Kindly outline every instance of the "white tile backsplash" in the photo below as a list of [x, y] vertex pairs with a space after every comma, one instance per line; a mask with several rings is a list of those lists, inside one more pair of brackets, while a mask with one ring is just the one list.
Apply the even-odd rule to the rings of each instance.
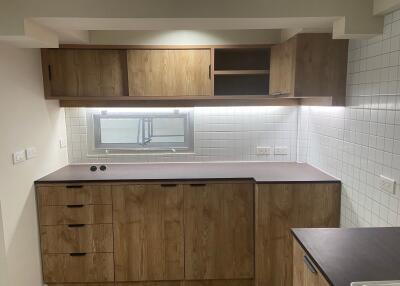
[[[195, 107], [194, 112], [194, 152], [187, 154], [143, 154], [118, 156], [114, 155], [107, 157], [99, 157], [88, 156], [87, 146], [86, 108], [67, 108], [66, 113], [69, 159], [71, 163], [108, 162], [118, 163], [139, 162], [220, 161], [296, 161], [297, 153], [297, 107]], [[256, 146], [283, 146], [288, 147], [288, 155], [256, 155]]]
[[400, 226], [400, 212], [399, 208], [400, 192], [399, 183], [396, 187], [396, 194], [392, 195], [379, 189], [379, 176], [383, 175], [400, 182], [400, 69], [399, 61], [400, 50], [400, 10], [386, 16], [383, 35], [376, 36], [368, 40], [350, 40], [349, 53], [346, 108], [303, 107], [299, 108], [299, 139], [298, 154], [299, 158], [341, 179], [343, 184], [342, 192], [342, 212], [341, 223], [343, 227], [372, 226]]

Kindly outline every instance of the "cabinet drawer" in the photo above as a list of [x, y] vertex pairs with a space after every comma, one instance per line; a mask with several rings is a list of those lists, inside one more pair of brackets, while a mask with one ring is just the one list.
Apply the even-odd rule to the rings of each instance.
[[68, 205], [72, 205], [105, 204], [112, 204], [111, 189], [111, 185], [60, 185], [58, 186], [38, 186], [37, 191], [39, 206], [57, 205], [62, 206]]
[[96, 225], [72, 225], [50, 226], [42, 226], [40, 231], [41, 233], [41, 237], [42, 253], [67, 253], [82, 252], [86, 253], [101, 252], [113, 252], [113, 233], [112, 224], [100, 224]]
[[43, 255], [43, 275], [45, 283], [68, 283], [79, 282], [83, 283], [94, 282], [112, 282], [114, 279], [113, 253], [96, 253], [94, 254], [88, 254], [81, 256], [73, 256], [69, 254], [51, 254]]
[[112, 205], [72, 205], [70, 206], [44, 206], [40, 207], [40, 212], [39, 216], [41, 225], [54, 225], [77, 224], [93, 224], [112, 223]]

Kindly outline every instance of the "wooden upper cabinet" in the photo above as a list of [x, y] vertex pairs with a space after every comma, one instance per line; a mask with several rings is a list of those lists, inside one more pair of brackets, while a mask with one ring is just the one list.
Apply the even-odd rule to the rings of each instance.
[[256, 286], [283, 286], [292, 285], [293, 250], [292, 237], [289, 229], [297, 227], [339, 227], [340, 213], [340, 183], [306, 183], [302, 184], [257, 184], [256, 189], [256, 225], [255, 238], [256, 246], [255, 250], [256, 256]]
[[346, 83], [348, 44], [348, 40], [333, 40], [331, 34], [300, 34], [277, 46], [272, 47], [271, 52], [270, 81], [270, 95], [276, 95], [302, 97], [332, 97], [332, 105], [343, 105], [346, 91]]
[[295, 46], [295, 40], [293, 38], [279, 45], [271, 47], [270, 72], [270, 81], [269, 85], [270, 89], [270, 95], [291, 94], [293, 91], [294, 71], [296, 51]]
[[209, 183], [203, 184], [184, 185], [185, 253], [185, 279], [191, 280], [214, 279], [245, 279], [254, 277], [254, 205], [254, 185], [250, 183]]
[[120, 282], [129, 281], [180, 280], [184, 279], [184, 271], [183, 204], [183, 193], [182, 186], [176, 185], [146, 184], [142, 185], [128, 185], [112, 186], [112, 192], [113, 198], [114, 240], [115, 280]]
[[67, 49], [42, 49], [42, 63], [45, 92], [46, 98], [73, 97], [111, 97], [128, 95], [128, 90], [126, 70], [126, 51], [122, 50]]
[[129, 95], [141, 97], [146, 96], [163, 97], [204, 96], [209, 96], [212, 94], [211, 89], [211, 56], [210, 49], [200, 49], [190, 50], [183, 49], [179, 50], [128, 50], [128, 67], [129, 89]]

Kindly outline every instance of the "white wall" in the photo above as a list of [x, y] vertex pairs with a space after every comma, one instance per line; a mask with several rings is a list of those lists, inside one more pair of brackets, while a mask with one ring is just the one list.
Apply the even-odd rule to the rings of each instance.
[[[58, 139], [65, 136], [65, 120], [64, 111], [58, 107], [58, 102], [44, 101], [41, 70], [40, 50], [24, 50], [1, 46], [0, 51], [0, 94], [1, 98], [0, 111], [0, 179], [2, 183], [0, 189], [0, 200], [2, 204], [2, 216], [4, 228], [4, 236], [8, 273], [8, 285], [19, 286], [42, 286], [36, 206], [33, 184], [34, 180], [66, 164], [67, 160], [67, 151], [59, 149]], [[38, 157], [13, 166], [11, 154], [15, 151], [29, 146], [35, 146], [38, 151]]]
[[[300, 132], [300, 158], [340, 178], [343, 183], [342, 210], [342, 225], [346, 227], [361, 226], [400, 226], [400, 45], [400, 10], [385, 16], [384, 34], [368, 40], [351, 40], [349, 47], [347, 102], [347, 108], [339, 108], [305, 107], [301, 108]], [[379, 178], [381, 174], [396, 180], [397, 186], [395, 196], [379, 190]]]

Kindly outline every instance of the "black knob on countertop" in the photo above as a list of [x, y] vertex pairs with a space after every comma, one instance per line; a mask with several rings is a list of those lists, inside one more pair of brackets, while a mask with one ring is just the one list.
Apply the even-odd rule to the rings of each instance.
[[99, 169], [102, 171], [106, 171], [107, 167], [105, 165], [101, 165]]
[[93, 165], [93, 166], [90, 167], [90, 171], [94, 172], [97, 171], [97, 167]]

